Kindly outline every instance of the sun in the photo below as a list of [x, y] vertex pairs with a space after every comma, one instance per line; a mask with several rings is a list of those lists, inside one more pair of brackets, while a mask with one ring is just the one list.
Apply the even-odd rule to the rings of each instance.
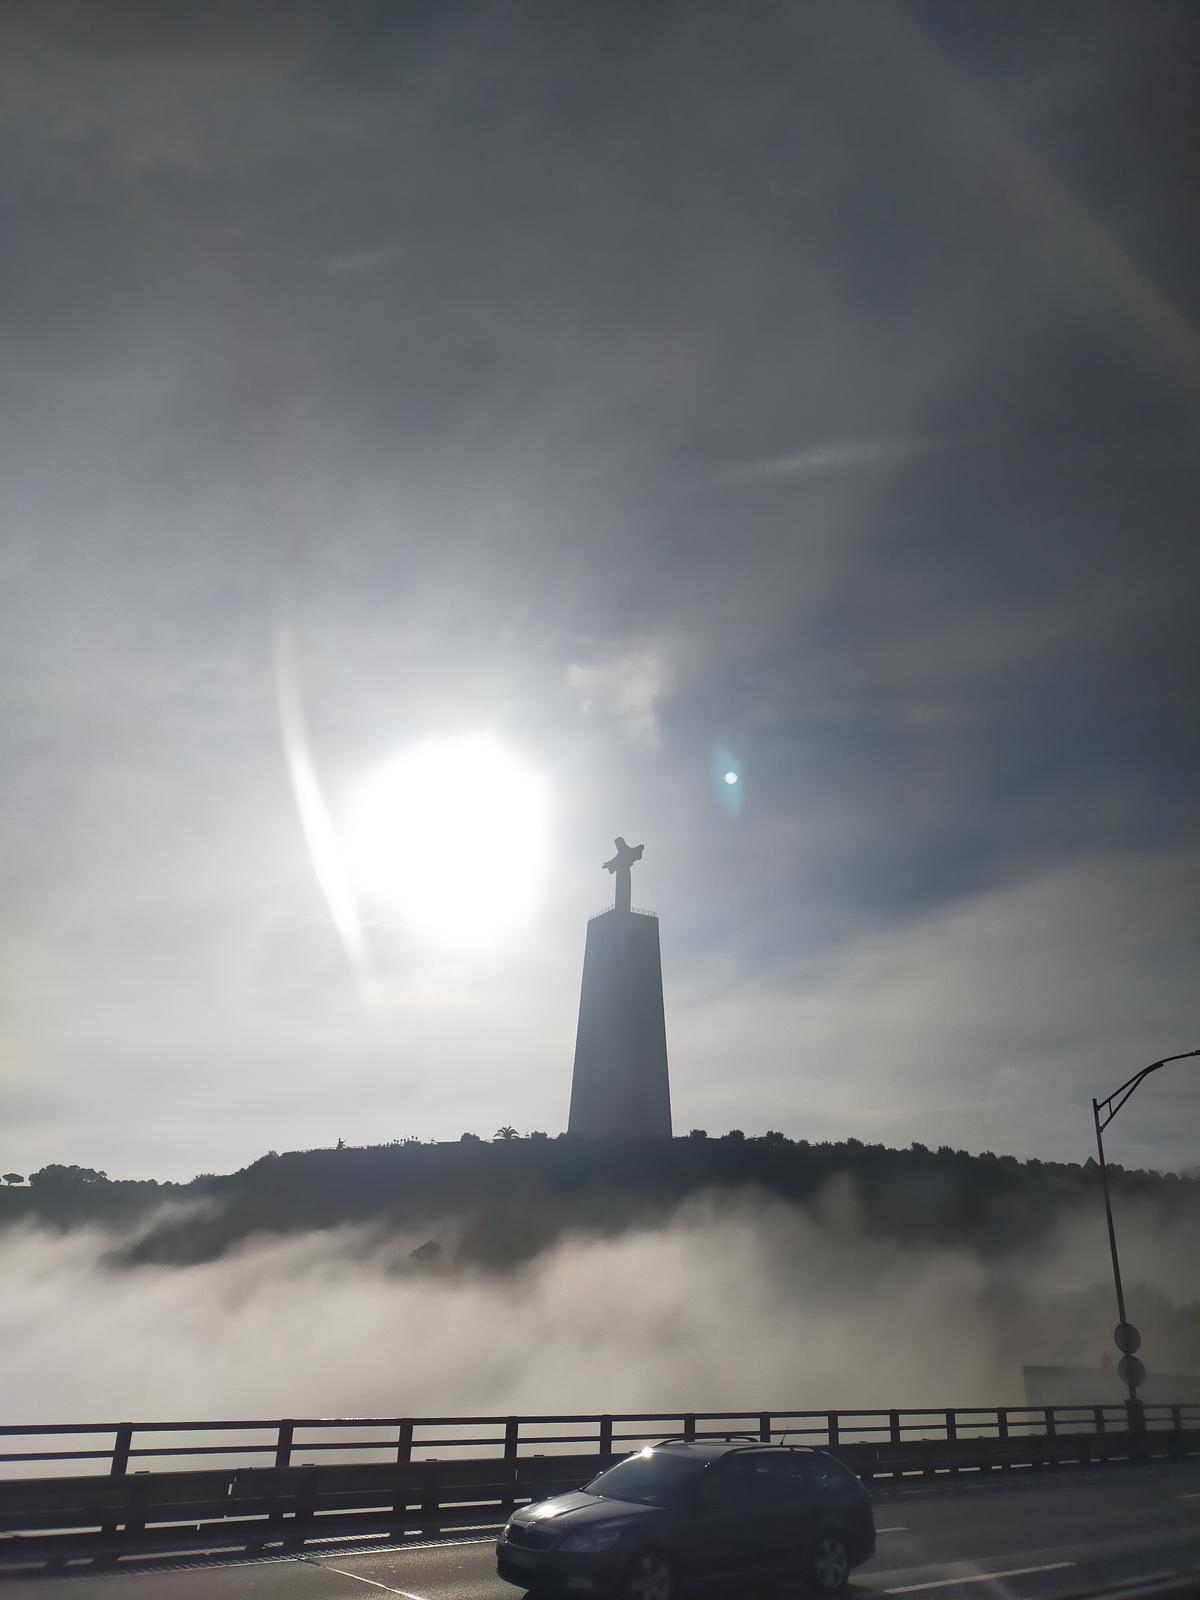
[[345, 860], [356, 893], [363, 906], [387, 905], [423, 936], [443, 946], [464, 947], [491, 944], [528, 921], [536, 906], [546, 845], [547, 801], [544, 782], [494, 739], [479, 735], [434, 740], [400, 754], [369, 781], [348, 813], [344, 833]]

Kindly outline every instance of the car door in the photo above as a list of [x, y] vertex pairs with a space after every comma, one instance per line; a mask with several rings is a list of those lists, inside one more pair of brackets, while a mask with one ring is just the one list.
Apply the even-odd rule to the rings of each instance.
[[748, 1529], [752, 1529], [755, 1563], [759, 1568], [775, 1571], [795, 1566], [797, 1546], [805, 1551], [811, 1533], [806, 1516], [811, 1498], [797, 1470], [797, 1459], [792, 1450], [765, 1448], [746, 1453], [741, 1459], [749, 1476], [751, 1510], [748, 1519]]
[[854, 1475], [838, 1461], [820, 1452], [814, 1452], [806, 1457], [797, 1457], [804, 1462], [803, 1471], [812, 1486], [812, 1520], [814, 1526], [828, 1527], [842, 1534], [851, 1550], [874, 1548], [873, 1517], [869, 1498]]
[[[791, 1452], [792, 1471], [794, 1476], [791, 1492], [788, 1525], [784, 1546], [786, 1563], [793, 1568], [806, 1563], [818, 1532], [830, 1522], [829, 1507], [830, 1496], [823, 1458], [818, 1454], [806, 1451]], [[835, 1524], [840, 1521], [836, 1514], [832, 1519]]]
[[698, 1476], [684, 1520], [677, 1535], [677, 1546], [686, 1577], [694, 1584], [703, 1585], [740, 1576], [755, 1567], [756, 1544], [751, 1483], [736, 1454], [714, 1462]]

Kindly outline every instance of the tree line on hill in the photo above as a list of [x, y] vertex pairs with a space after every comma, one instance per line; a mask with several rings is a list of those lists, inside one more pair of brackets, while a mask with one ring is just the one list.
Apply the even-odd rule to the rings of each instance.
[[[851, 1179], [856, 1228], [901, 1243], [968, 1247], [986, 1259], [1037, 1243], [1069, 1210], [1100, 1205], [1097, 1164], [1058, 1163], [915, 1144], [905, 1150], [861, 1142], [811, 1143], [772, 1131], [751, 1137], [736, 1129], [716, 1138], [699, 1129], [672, 1140], [590, 1139], [534, 1132], [523, 1136], [506, 1124], [489, 1140], [468, 1132], [450, 1143], [403, 1139], [354, 1149], [345, 1145], [266, 1155], [234, 1174], [201, 1174], [187, 1183], [111, 1179], [93, 1168], [51, 1164], [0, 1191], [0, 1224], [29, 1219], [60, 1228], [96, 1223], [117, 1227], [138, 1222], [136, 1237], [116, 1253], [119, 1264], [187, 1264], [214, 1259], [253, 1234], [288, 1234], [354, 1224], [429, 1230], [437, 1247], [416, 1260], [506, 1269], [530, 1259], [573, 1230], [610, 1234], [665, 1218], [692, 1194], [749, 1190], [796, 1204], [815, 1202], [838, 1177]], [[1116, 1205], [1147, 1201], [1163, 1219], [1200, 1218], [1200, 1178], [1110, 1167]], [[454, 1251], [444, 1251], [435, 1234], [453, 1222]]]

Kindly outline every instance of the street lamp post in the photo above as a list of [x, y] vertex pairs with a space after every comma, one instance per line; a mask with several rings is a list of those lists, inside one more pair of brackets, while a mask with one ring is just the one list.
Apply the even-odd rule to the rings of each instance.
[[1092, 1100], [1102, 1190], [1104, 1200], [1119, 1321], [1116, 1339], [1125, 1357], [1125, 1375], [1131, 1407], [1138, 1403], [1137, 1389], [1140, 1378], [1135, 1381], [1134, 1374], [1138, 1368], [1132, 1364], [1137, 1346], [1135, 1342], [1126, 1350], [1128, 1324], [1111, 1203], [1110, 1190], [1102, 1136], [1104, 1130], [1145, 1078], [1163, 1066], [1172, 1062], [1200, 1055], [1200, 1050], [1193, 1050], [1159, 1060], [1135, 1074], [1103, 1100]]

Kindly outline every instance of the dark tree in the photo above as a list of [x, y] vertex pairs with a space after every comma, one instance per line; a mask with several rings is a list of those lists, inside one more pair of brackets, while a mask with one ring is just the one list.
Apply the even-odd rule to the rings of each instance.
[[60, 1164], [50, 1164], [30, 1175], [29, 1181], [31, 1185], [65, 1186], [104, 1183], [108, 1182], [106, 1173], [74, 1164], [68, 1166]]

